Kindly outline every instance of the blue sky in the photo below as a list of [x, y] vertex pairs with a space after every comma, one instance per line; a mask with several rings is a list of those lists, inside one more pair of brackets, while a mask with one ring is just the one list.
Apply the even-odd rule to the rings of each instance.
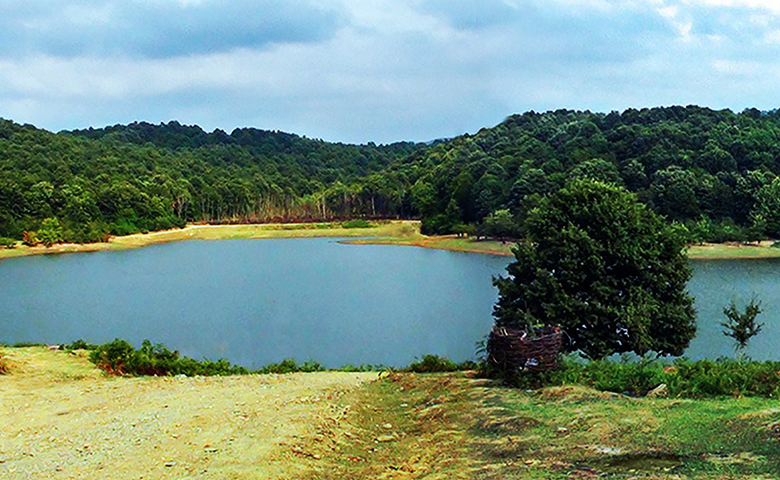
[[290, 131], [316, 138], [349, 142], [421, 140], [452, 136], [496, 124], [511, 113], [562, 108], [604, 111], [674, 104], [693, 104], [738, 110], [748, 107], [768, 109], [780, 107], [780, 0], [230, 0], [27, 0], [0, 2], [0, 117], [55, 130], [144, 121], [156, 122], [172, 120], [227, 130], [244, 126]]

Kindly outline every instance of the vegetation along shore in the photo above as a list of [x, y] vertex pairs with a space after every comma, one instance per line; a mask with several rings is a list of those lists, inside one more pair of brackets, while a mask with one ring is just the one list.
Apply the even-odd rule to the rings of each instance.
[[[655, 212], [685, 227], [690, 243], [756, 242], [780, 236], [780, 183], [776, 139], [780, 126], [778, 111], [762, 112], [751, 108], [740, 113], [690, 106], [626, 110], [607, 114], [568, 110], [514, 114], [499, 124], [476, 133], [427, 144], [403, 142], [387, 145], [330, 143], [281, 132], [247, 129], [207, 132], [195, 125], [139, 123], [57, 133], [0, 119], [0, 244], [25, 240], [29, 244], [81, 244], [143, 232], [158, 231], [193, 224], [323, 222], [353, 218], [421, 218], [421, 232], [430, 235], [474, 235], [496, 238], [524, 238], [523, 222], [544, 197], [576, 179], [593, 179], [624, 187]], [[692, 248], [694, 257], [731, 258], [778, 256], [773, 250], [749, 247]], [[465, 250], [503, 251], [499, 246], [449, 238], [438, 240], [404, 238], [395, 242]], [[116, 246], [56, 247], [63, 250], [115, 248]], [[138, 237], [129, 237], [127, 243], [139, 243]]]
[[[638, 398], [579, 385], [548, 386], [532, 391], [500, 387], [494, 380], [476, 378], [473, 373], [333, 372], [219, 376], [137, 377], [107, 375], [93, 366], [86, 351], [50, 350], [44, 347], [0, 348], [6, 372], [0, 379], [4, 400], [0, 406], [0, 428], [6, 440], [0, 453], [0, 474], [5, 478], [67, 478], [65, 474], [87, 479], [115, 476], [159, 478], [188, 477], [211, 479], [252, 475], [267, 478], [335, 479], [346, 478], [418, 478], [489, 479], [534, 478], [553, 479], [598, 477], [672, 479], [771, 478], [780, 468], [780, 422], [774, 397], [746, 396], [699, 399], [656, 396]], [[642, 374], [636, 366], [627, 366], [626, 380]], [[593, 378], [600, 368], [590, 367]]]
[[[47, 255], [86, 252], [125, 250], [166, 243], [188, 240], [221, 240], [299, 238], [332, 237], [336, 238], [359, 237], [342, 243], [357, 245], [389, 245], [408, 246], [504, 256], [511, 256], [514, 242], [480, 238], [474, 236], [452, 234], [446, 235], [425, 235], [420, 232], [420, 222], [413, 220], [359, 221], [348, 222], [237, 224], [215, 225], [191, 224], [181, 228], [111, 237], [106, 242], [86, 243], [61, 243], [47, 247], [43, 245], [27, 246], [20, 241], [13, 243], [12, 247], [0, 248], [0, 260], [33, 255]], [[775, 248], [773, 240], [753, 243], [728, 242], [724, 243], [705, 243], [692, 245], [688, 249], [689, 258], [703, 260], [780, 258], [780, 248]]]

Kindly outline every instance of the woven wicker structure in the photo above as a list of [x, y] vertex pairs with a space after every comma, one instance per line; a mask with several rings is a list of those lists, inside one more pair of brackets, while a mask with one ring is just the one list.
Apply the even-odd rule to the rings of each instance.
[[489, 336], [487, 347], [487, 360], [505, 372], [512, 372], [520, 370], [540, 371], [554, 369], [558, 367], [558, 359], [562, 341], [562, 330], [558, 327], [545, 327], [536, 330], [534, 336], [528, 335], [527, 330], [513, 329], [495, 326]]

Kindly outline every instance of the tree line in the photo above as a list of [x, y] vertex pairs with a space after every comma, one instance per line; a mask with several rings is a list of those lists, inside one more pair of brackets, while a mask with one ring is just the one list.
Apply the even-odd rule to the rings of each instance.
[[247, 128], [212, 132], [174, 122], [157, 125], [142, 123], [56, 133], [0, 119], [0, 236], [21, 240], [25, 232], [43, 233], [46, 240], [97, 241], [116, 235], [176, 227], [191, 221], [221, 223], [324, 220], [375, 217], [422, 218], [424, 233], [472, 233], [501, 238], [523, 237], [524, 220], [546, 195], [581, 177], [623, 186], [656, 213], [685, 226], [691, 241], [751, 241], [780, 235], [780, 112], [750, 109], [739, 113], [691, 106], [599, 113], [565, 110], [514, 115], [495, 127], [429, 144], [404, 142], [387, 145], [332, 143], [281, 132]]
[[190, 221], [224, 223], [309, 221], [346, 218], [413, 215], [410, 201], [404, 195], [407, 180], [382, 173], [391, 162], [419, 148], [413, 143], [353, 145], [330, 143], [278, 132], [239, 128], [229, 135], [222, 132], [207, 133], [198, 127], [183, 126], [175, 122], [156, 126], [144, 123], [54, 134], [31, 126], [0, 119], [0, 237], [51, 242], [64, 241], [87, 242], [103, 241], [107, 235], [119, 235], [178, 227]]

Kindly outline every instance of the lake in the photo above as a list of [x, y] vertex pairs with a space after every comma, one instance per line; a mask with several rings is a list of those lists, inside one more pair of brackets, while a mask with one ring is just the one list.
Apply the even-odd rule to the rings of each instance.
[[[192, 357], [224, 358], [252, 368], [293, 357], [300, 361], [315, 359], [330, 367], [366, 363], [402, 366], [429, 352], [459, 360], [474, 358], [475, 345], [490, 329], [496, 293], [490, 277], [502, 273], [509, 258], [408, 247], [339, 244], [336, 239], [279, 239], [265, 240], [187, 241], [133, 250], [19, 258], [0, 261], [0, 343], [33, 342], [63, 343], [82, 338], [96, 344], [123, 337], [138, 345], [144, 339], [161, 342]], [[749, 352], [754, 358], [780, 358], [773, 341], [780, 332], [780, 323], [774, 321], [780, 305], [780, 279], [777, 261], [748, 260], [694, 262], [695, 275], [688, 288], [696, 299], [700, 332], [687, 353], [692, 358], [732, 354], [731, 342], [720, 333], [721, 309], [730, 300], [747, 301], [754, 292], [764, 301], [766, 330], [752, 342]]]

